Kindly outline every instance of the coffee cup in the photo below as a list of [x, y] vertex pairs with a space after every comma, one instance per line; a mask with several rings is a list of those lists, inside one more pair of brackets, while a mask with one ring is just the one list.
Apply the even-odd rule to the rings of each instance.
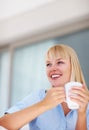
[[[73, 102], [70, 98], [69, 94], [71, 94], [70, 91], [71, 88], [75, 86], [80, 87], [82, 87], [82, 84], [80, 82], [76, 82], [72, 81], [67, 83], [66, 82], [65, 87], [66, 98], [66, 102], [67, 104], [69, 109], [78, 109], [79, 108], [79, 104], [75, 102]], [[75, 95], [76, 97], [76, 94]]]

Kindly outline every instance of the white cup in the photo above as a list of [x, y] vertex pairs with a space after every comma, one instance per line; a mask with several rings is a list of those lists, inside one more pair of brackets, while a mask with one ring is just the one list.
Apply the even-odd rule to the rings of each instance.
[[[65, 84], [65, 88], [66, 96], [66, 102], [68, 106], [69, 109], [78, 109], [79, 108], [79, 104], [78, 104], [75, 102], [71, 101], [70, 97], [69, 96], [69, 92], [71, 88], [75, 86], [80, 87], [82, 87], [82, 84], [80, 82], [76, 82], [72, 81], [73, 82], [69, 82]], [[75, 94], [75, 96], [76, 96], [76, 95]]]

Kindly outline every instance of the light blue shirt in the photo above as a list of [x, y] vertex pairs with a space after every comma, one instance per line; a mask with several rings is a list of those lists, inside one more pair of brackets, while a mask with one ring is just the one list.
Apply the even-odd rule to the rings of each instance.
[[[29, 123], [30, 130], [75, 130], [77, 119], [77, 110], [72, 110], [65, 116], [61, 105], [58, 105], [58, 106], [52, 109], [45, 112]], [[46, 95], [45, 90], [41, 89], [43, 90], [39, 90], [32, 93], [21, 101], [16, 104], [16, 105], [12, 107], [7, 111], [5, 112], [10, 113], [11, 113], [21, 110], [38, 102], [42, 100], [45, 96]], [[87, 130], [89, 130], [89, 106], [88, 104], [87, 111]]]

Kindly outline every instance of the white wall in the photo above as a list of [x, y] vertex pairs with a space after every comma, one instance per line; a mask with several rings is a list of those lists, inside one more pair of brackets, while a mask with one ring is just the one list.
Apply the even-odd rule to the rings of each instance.
[[5, 19], [18, 14], [23, 13], [26, 11], [34, 10], [35, 9], [43, 5], [50, 4], [48, 3], [55, 1], [53, 0], [0, 0], [0, 20]]
[[10, 17], [7, 19], [1, 20], [0, 23], [0, 45], [8, 43], [26, 36], [30, 36], [34, 34], [36, 34], [44, 30], [59, 26], [65, 25], [66, 24], [71, 23], [80, 19], [82, 19], [86, 17], [89, 18], [89, 0], [66, 0], [68, 1], [62, 0], [53, 0], [55, 1], [47, 5], [45, 5], [32, 11], [28, 11], [24, 13]]

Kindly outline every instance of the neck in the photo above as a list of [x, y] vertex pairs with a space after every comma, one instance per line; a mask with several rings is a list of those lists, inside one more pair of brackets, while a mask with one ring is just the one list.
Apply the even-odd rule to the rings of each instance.
[[67, 103], [63, 102], [62, 105], [63, 110], [65, 115], [66, 116], [71, 110], [68, 108]]

